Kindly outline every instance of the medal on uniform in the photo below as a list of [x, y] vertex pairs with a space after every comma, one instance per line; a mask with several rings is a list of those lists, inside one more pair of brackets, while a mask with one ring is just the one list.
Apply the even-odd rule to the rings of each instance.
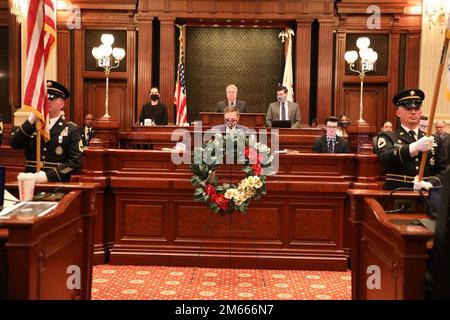
[[432, 167], [433, 165], [434, 167], [435, 161], [434, 157], [431, 157], [430, 160], [430, 164]]
[[58, 136], [58, 142], [61, 144], [63, 142], [63, 138], [60, 134], [60, 136]]
[[63, 148], [60, 146], [59, 146], [55, 149], [55, 153], [60, 156], [63, 154]]

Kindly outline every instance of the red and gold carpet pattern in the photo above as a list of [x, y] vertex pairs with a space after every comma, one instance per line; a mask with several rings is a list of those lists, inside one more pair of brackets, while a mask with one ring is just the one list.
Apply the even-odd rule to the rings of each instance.
[[351, 272], [284, 270], [232, 269], [147, 266], [122, 266], [100, 265], [93, 268], [92, 300], [104, 299], [111, 300], [167, 300], [245, 300], [340, 300], [351, 299]]

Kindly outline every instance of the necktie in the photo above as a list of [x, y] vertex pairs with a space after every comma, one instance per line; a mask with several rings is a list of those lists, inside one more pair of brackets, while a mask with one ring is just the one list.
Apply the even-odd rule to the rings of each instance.
[[280, 118], [282, 119], [280, 120], [287, 120], [286, 117], [286, 111], [285, 102], [282, 102], [281, 113], [282, 113]]
[[329, 138], [327, 139], [328, 151], [330, 153], [334, 153], [335, 141], [335, 139]]
[[231, 104], [231, 106], [234, 106], [234, 101], [232, 101]]
[[413, 130], [410, 130], [409, 133], [414, 140], [416, 140], [415, 133]]

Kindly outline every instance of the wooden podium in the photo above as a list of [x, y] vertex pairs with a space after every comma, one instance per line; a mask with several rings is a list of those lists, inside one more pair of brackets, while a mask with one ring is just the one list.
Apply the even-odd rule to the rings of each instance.
[[[417, 223], [419, 219], [428, 218], [422, 213], [409, 213], [387, 214], [380, 203], [385, 203], [389, 197], [390, 191], [365, 190], [348, 190], [351, 200], [350, 226], [351, 230], [352, 293], [352, 299], [361, 300], [396, 300], [425, 299], [425, 277], [427, 256], [427, 249], [431, 246], [430, 241], [434, 234], [423, 226]], [[394, 193], [391, 203], [396, 199], [409, 200], [415, 207], [414, 212], [424, 212], [423, 204], [417, 192], [407, 191]], [[379, 288], [374, 286], [376, 279], [377, 268], [379, 268]]]
[[[265, 127], [265, 119], [266, 115], [263, 113], [239, 113], [239, 124], [243, 125], [250, 128], [261, 128]], [[217, 125], [224, 124], [224, 113], [208, 112], [200, 112], [200, 118], [203, 127], [208, 127]]]
[[[65, 194], [55, 209], [41, 217], [32, 217], [26, 219], [15, 217], [0, 220], [0, 299], [29, 300], [40, 300], [55, 299], [59, 300], [90, 299], [91, 292], [92, 274], [94, 218], [96, 211], [95, 203], [99, 185], [95, 183], [71, 183], [61, 184], [52, 183], [36, 186], [38, 191], [52, 191], [57, 188]], [[17, 184], [8, 184], [7, 188], [14, 194], [17, 189]], [[79, 287], [76, 280], [72, 276], [79, 276]]]

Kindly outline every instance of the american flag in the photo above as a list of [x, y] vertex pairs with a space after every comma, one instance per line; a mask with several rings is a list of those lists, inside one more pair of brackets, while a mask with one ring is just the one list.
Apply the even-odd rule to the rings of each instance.
[[41, 123], [41, 134], [47, 142], [50, 138], [49, 131], [49, 119], [46, 95], [47, 95], [45, 73], [45, 69], [49, 55], [56, 42], [56, 23], [54, 7], [52, 0], [30, 0], [29, 3], [27, 18], [27, 59], [25, 81], [25, 88], [24, 101], [25, 109], [35, 113]]
[[176, 106], [176, 110], [177, 114], [176, 119], [176, 125], [183, 126], [187, 121], [187, 115], [186, 92], [186, 86], [184, 64], [184, 54], [183, 49], [182, 42], [180, 39], [180, 60], [178, 65], [178, 69], [176, 86], [175, 90], [174, 103]]

